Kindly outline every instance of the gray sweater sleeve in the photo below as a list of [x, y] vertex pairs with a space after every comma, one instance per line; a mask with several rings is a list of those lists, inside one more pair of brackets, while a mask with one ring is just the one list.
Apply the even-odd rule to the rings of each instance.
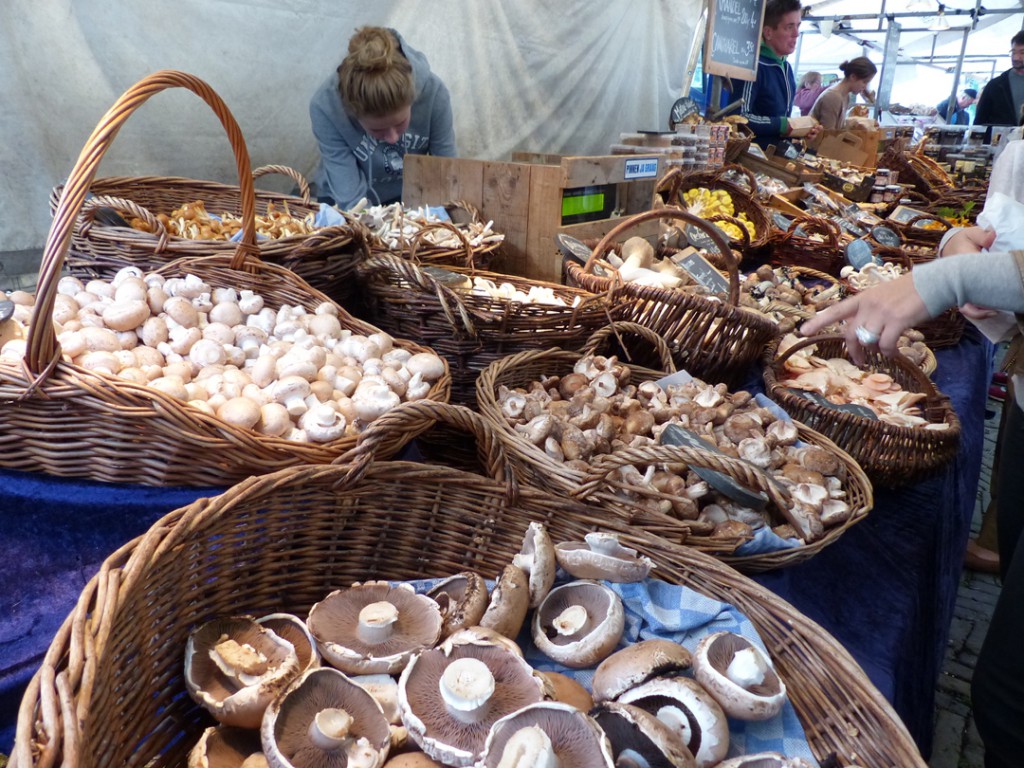
[[937, 316], [947, 309], [970, 303], [985, 307], [1019, 313], [1024, 312], [1024, 280], [1013, 253], [981, 253], [963, 254], [941, 258], [914, 267], [912, 274], [913, 282], [931, 317]]

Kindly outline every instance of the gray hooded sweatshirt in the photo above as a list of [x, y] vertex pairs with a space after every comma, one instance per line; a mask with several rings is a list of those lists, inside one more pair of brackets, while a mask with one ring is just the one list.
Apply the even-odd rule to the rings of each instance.
[[345, 112], [338, 88], [338, 75], [335, 71], [318, 88], [310, 103], [310, 115], [313, 133], [318, 143], [321, 157], [313, 177], [319, 197], [331, 197], [341, 209], [350, 209], [364, 196], [373, 204], [386, 204], [399, 200], [402, 193], [404, 154], [409, 153], [451, 157], [456, 154], [450, 96], [445, 84], [431, 71], [425, 55], [411, 48], [395, 30], [390, 30], [397, 38], [401, 52], [411, 62], [415, 88], [409, 127], [399, 143], [391, 144], [375, 140], [362, 129], [356, 119]]

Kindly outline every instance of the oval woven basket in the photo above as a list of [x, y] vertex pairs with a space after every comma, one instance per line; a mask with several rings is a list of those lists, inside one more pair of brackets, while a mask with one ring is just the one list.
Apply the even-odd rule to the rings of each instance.
[[691, 224], [707, 233], [721, 254], [732, 254], [731, 250], [719, 232], [703, 220], [678, 208], [662, 208], [642, 213], [624, 220], [609, 231], [595, 247], [585, 266], [568, 259], [565, 264], [566, 282], [596, 294], [607, 293], [613, 306], [626, 305], [628, 309], [621, 318], [648, 327], [660, 335], [670, 347], [677, 367], [705, 380], [736, 385], [745, 380], [750, 368], [762, 353], [767, 342], [776, 336], [777, 328], [774, 322], [762, 313], [739, 306], [739, 286], [738, 267], [733, 259], [728, 264], [729, 294], [723, 297], [708, 296], [685, 290], [636, 285], [622, 281], [615, 269], [606, 263], [602, 264], [607, 276], [594, 274], [596, 264], [622, 235], [632, 228], [647, 221], [665, 218]]
[[[478, 380], [478, 411], [503, 438], [513, 466], [523, 483], [568, 497], [580, 499], [629, 524], [633, 530], [644, 530], [671, 542], [694, 547], [746, 571], [758, 572], [804, 561], [837, 539], [848, 527], [863, 519], [874, 505], [871, 484], [853, 458], [822, 435], [801, 424], [796, 424], [802, 441], [835, 452], [846, 469], [847, 501], [853, 511], [845, 523], [826, 529], [822, 538], [795, 548], [747, 556], [733, 554], [746, 539], [713, 536], [692, 521], [644, 508], [616, 493], [627, 489], [645, 498], [672, 499], [669, 495], [611, 483], [607, 477], [612, 471], [627, 464], [638, 466], [671, 463], [708, 467], [729, 475], [746, 487], [762, 491], [771, 500], [778, 523], [784, 521], [778, 510], [789, 501], [783, 489], [763, 472], [747, 462], [711, 452], [664, 445], [625, 449], [597, 458], [589, 474], [551, 458], [542, 447], [533, 444], [509, 425], [501, 411], [499, 388], [527, 388], [534, 382], [568, 373], [584, 354], [556, 349], [522, 353], [498, 360], [486, 369]], [[660, 379], [661, 372], [629, 366], [632, 384]]]
[[875, 485], [890, 487], [912, 484], [941, 471], [956, 456], [960, 438], [960, 422], [947, 397], [937, 389], [924, 372], [900, 355], [886, 357], [879, 354], [869, 355], [868, 369], [889, 374], [903, 389], [927, 395], [919, 405], [928, 423], [948, 425], [946, 429], [938, 430], [899, 426], [817, 404], [793, 392], [782, 383], [780, 374], [786, 359], [796, 352], [813, 344], [817, 344], [819, 357], [849, 359], [845, 338], [836, 334], [803, 339], [777, 355], [777, 344], [770, 345], [765, 354], [764, 380], [767, 394], [793, 417], [828, 437], [857, 461]]
[[[829, 219], [813, 216], [798, 216], [793, 219], [786, 232], [775, 228], [769, 242], [771, 255], [770, 260], [773, 265], [804, 267], [837, 277], [845, 263], [841, 242], [842, 233], [838, 225]], [[799, 228], [804, 234], [797, 234]]]
[[[369, 238], [371, 253], [388, 253], [407, 258], [414, 258], [418, 263], [441, 266], [459, 266], [486, 269], [500, 254], [502, 241], [473, 243], [467, 230], [471, 225], [485, 225], [480, 211], [465, 199], [447, 202], [444, 207], [451, 221], [424, 223], [404, 216], [404, 208], [397, 209], [398, 216], [392, 225], [398, 228], [395, 236], [387, 237], [380, 231], [371, 232]], [[411, 233], [406, 232], [407, 227], [415, 231]]]
[[[186, 73], [162, 70], [132, 86], [101, 119], [71, 173], [53, 221], [43, 255], [37, 296], [23, 360], [0, 359], [0, 438], [19, 449], [0, 452], [0, 466], [11, 469], [88, 478], [108, 482], [163, 486], [225, 486], [251, 475], [305, 463], [329, 463], [356, 444], [354, 436], [320, 444], [294, 442], [239, 428], [155, 389], [64, 362], [51, 320], [61, 271], [73, 227], [95, 171], [118, 128], [149, 97], [171, 87], [184, 87], [201, 97], [218, 115], [235, 149], [242, 194], [243, 237], [233, 254], [181, 259], [161, 268], [166, 277], [196, 274], [215, 287], [250, 289], [262, 295], [267, 306], [300, 305], [311, 311], [329, 299], [286, 268], [261, 262], [256, 256], [253, 189], [248, 156], [241, 133], [223, 101], [202, 81]], [[338, 310], [343, 327], [365, 336], [378, 330]], [[446, 401], [451, 386], [447, 373], [432, 388], [429, 397]], [[428, 351], [415, 343], [396, 340], [395, 344], [413, 352]], [[389, 447], [396, 452], [412, 435]]]
[[[94, 196], [83, 203], [73, 229], [65, 265], [70, 273], [87, 278], [110, 278], [123, 267], [134, 266], [146, 271], [155, 270], [177, 258], [234, 253], [237, 243], [226, 240], [199, 240], [170, 235], [156, 216], [168, 215], [184, 204], [203, 200], [208, 213], [242, 215], [242, 191], [239, 186], [186, 178], [156, 177], [110, 177], [92, 180], [88, 190]], [[347, 305], [352, 297], [355, 264], [369, 254], [369, 232], [354, 219], [344, 214], [346, 224], [324, 227], [309, 233], [257, 240], [257, 250], [261, 260], [290, 269], [337, 302]], [[300, 219], [317, 212], [320, 206], [310, 202], [308, 184], [302, 175], [287, 166], [275, 165], [260, 167], [251, 173], [254, 179], [271, 173], [291, 177], [300, 188], [302, 197], [261, 191], [255, 192], [256, 214], [265, 215], [269, 206]], [[97, 218], [102, 209], [112, 209], [128, 222], [133, 218], [144, 220], [152, 231], [101, 223]], [[65, 185], [56, 186], [50, 196], [51, 213], [57, 210]]]
[[[838, 765], [926, 767], [900, 719], [844, 648], [819, 626], [767, 590], [712, 559], [594, 516], [589, 509], [529, 488], [516, 491], [493, 479], [452, 469], [400, 462], [369, 462], [366, 452], [351, 465], [294, 468], [244, 481], [222, 495], [201, 500], [168, 514], [139, 538], [110, 555], [84, 589], [77, 606], [56, 635], [20, 706], [12, 768], [107, 768], [111, 766], [181, 766], [209, 718], [185, 692], [183, 656], [188, 633], [201, 622], [226, 614], [287, 611], [302, 615], [328, 592], [357, 580], [440, 577], [471, 569], [493, 578], [520, 549], [529, 522], [544, 522], [554, 541], [577, 540], [592, 530], [610, 530], [656, 563], [656, 578], [731, 604], [749, 618], [766, 646], [818, 760], [836, 759]], [[461, 419], [483, 431], [479, 417], [467, 413]]]
[[480, 372], [495, 360], [522, 350], [561, 347], [578, 348], [596, 330], [626, 312], [625, 297], [612, 298], [605, 294], [597, 295], [578, 288], [509, 275], [475, 270], [471, 267], [447, 266], [446, 272], [468, 278], [478, 277], [498, 284], [508, 283], [524, 293], [535, 287], [545, 289], [566, 304], [528, 303], [451, 289], [417, 262], [419, 251], [415, 241], [411, 247], [411, 259], [388, 253], [376, 253], [357, 267], [360, 289], [372, 322], [397, 337], [414, 338], [429, 346], [448, 360], [452, 379], [451, 402], [473, 406], [476, 400], [475, 381]]
[[[657, 183], [655, 193], [666, 205], [687, 209], [682, 195], [689, 190], [705, 187], [711, 190], [725, 190], [732, 199], [736, 217], [743, 212], [754, 225], [755, 235], [751, 238], [733, 239], [731, 243], [746, 254], [760, 249], [768, 244], [772, 229], [771, 221], [767, 213], [756, 198], [757, 190], [756, 179], [751, 171], [743, 166], [735, 164], [727, 164], [718, 169], [707, 171], [692, 171], [684, 174], [680, 168], [672, 168]], [[730, 174], [744, 179], [745, 187], [727, 178]]]

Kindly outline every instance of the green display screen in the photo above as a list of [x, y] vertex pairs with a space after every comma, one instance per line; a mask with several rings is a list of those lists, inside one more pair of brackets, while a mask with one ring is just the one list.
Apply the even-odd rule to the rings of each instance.
[[603, 192], [590, 194], [574, 196], [564, 196], [562, 202], [562, 217], [575, 216], [603, 211], [605, 206], [605, 194]]

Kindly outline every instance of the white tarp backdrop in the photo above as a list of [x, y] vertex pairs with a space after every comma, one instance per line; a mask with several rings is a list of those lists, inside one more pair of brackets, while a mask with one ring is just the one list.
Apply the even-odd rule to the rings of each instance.
[[[700, 11], [700, 0], [562, 0], [556, 3], [525, 0], [136, 0], [0, 0], [0, 251], [42, 247], [49, 228], [48, 192], [69, 174], [84, 143], [103, 113], [136, 81], [159, 69], [182, 69], [207, 81], [231, 109], [243, 132], [254, 167], [271, 163], [288, 164], [308, 176], [316, 162], [316, 147], [309, 128], [308, 101], [314, 89], [340, 61], [352, 31], [365, 23], [399, 29], [410, 45], [423, 51], [451, 91], [460, 156], [504, 160], [513, 150], [602, 155], [626, 130], [665, 129], [670, 105], [680, 93], [693, 25]], [[233, 155], [223, 129], [209, 108], [195, 95], [178, 88], [154, 96], [127, 121], [105, 157], [97, 176], [176, 176], [236, 183]], [[265, 186], [284, 190], [291, 184], [269, 182]]]

